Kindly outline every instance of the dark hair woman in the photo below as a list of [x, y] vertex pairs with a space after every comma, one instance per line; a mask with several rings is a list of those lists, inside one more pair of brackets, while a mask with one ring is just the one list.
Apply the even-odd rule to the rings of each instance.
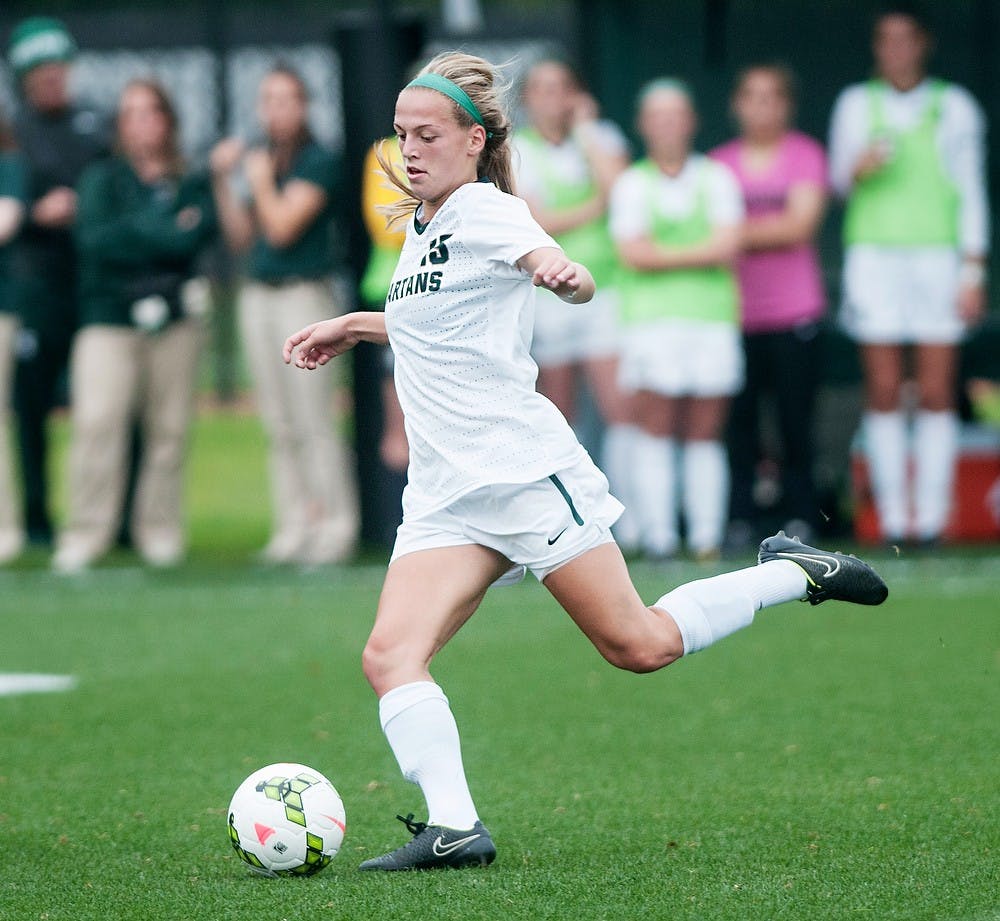
[[308, 93], [304, 81], [292, 68], [278, 64], [262, 79], [258, 95], [258, 115], [266, 142], [249, 149], [236, 137], [219, 142], [212, 154], [213, 185], [222, 229], [232, 250], [246, 255], [246, 276], [239, 291], [239, 315], [245, 350], [255, 382], [259, 409], [269, 442], [273, 519], [271, 539], [260, 555], [266, 562], [318, 564], [338, 562], [352, 555], [360, 526], [352, 459], [337, 430], [331, 377], [310, 379], [285, 373], [278, 354], [288, 328], [307, 324], [336, 312], [331, 279], [335, 266], [329, 231], [332, 211], [340, 196], [341, 169], [337, 158], [314, 139], [308, 124]]
[[179, 152], [177, 115], [164, 89], [152, 80], [134, 80], [125, 87], [118, 102], [116, 155], [89, 168], [80, 179], [75, 237], [80, 263], [81, 327], [74, 340], [71, 357], [71, 443], [69, 461], [69, 507], [66, 525], [59, 535], [53, 567], [66, 573], [84, 569], [108, 551], [117, 532], [127, 478], [130, 434], [136, 421], [142, 428], [142, 447], [130, 533], [145, 562], [159, 567], [175, 564], [183, 556], [182, 481], [201, 339], [197, 282], [192, 284], [197, 255], [216, 230], [208, 177], [188, 171]]

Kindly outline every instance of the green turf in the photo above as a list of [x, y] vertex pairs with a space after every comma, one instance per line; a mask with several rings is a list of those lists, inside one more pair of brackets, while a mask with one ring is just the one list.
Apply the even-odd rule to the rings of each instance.
[[[72, 673], [80, 685], [70, 693], [0, 698], [0, 919], [14, 921], [394, 919], [948, 919], [1000, 919], [1000, 649], [998, 557], [992, 552], [882, 561], [893, 595], [882, 609], [792, 605], [762, 614], [752, 628], [657, 675], [633, 677], [605, 665], [536, 583], [492, 591], [480, 611], [441, 656], [435, 669], [459, 719], [472, 789], [501, 852], [496, 864], [482, 872], [382, 876], [357, 874], [357, 862], [405, 840], [395, 812], [420, 811], [419, 791], [400, 779], [358, 664], [383, 571], [375, 565], [307, 573], [256, 570], [244, 560], [267, 529], [257, 461], [221, 463], [204, 440], [194, 478], [193, 561], [173, 573], [146, 573], [125, 556], [76, 580], [50, 576], [37, 559], [0, 575], [0, 670]], [[329, 774], [344, 798], [349, 826], [342, 854], [312, 879], [266, 880], [251, 876], [227, 843], [225, 811], [231, 793], [250, 770], [276, 760], [299, 760]], [[680, 563], [665, 569], [634, 568], [644, 597], [713, 571]], [[224, 455], [252, 433], [237, 425], [229, 432], [209, 425]]]

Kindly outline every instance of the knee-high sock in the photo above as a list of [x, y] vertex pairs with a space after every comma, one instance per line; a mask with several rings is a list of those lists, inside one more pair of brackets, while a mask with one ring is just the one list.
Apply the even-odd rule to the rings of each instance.
[[914, 425], [913, 449], [915, 464], [914, 491], [915, 529], [917, 538], [925, 539], [938, 537], [945, 527], [950, 510], [959, 436], [958, 416], [952, 411], [921, 411], [916, 414]]
[[804, 571], [796, 564], [788, 560], [774, 560], [760, 565], [685, 584], [662, 596], [653, 606], [667, 612], [677, 624], [682, 637], [685, 655], [689, 655], [752, 623], [755, 613], [762, 608], [802, 598], [806, 595], [807, 583]]
[[905, 415], [900, 411], [886, 412], [867, 412], [864, 417], [864, 437], [870, 478], [883, 537], [893, 539], [906, 537], [908, 521], [907, 484], [907, 432]]
[[609, 481], [611, 491], [625, 506], [625, 510], [616, 523], [613, 530], [619, 544], [630, 549], [637, 547], [640, 542], [640, 534], [636, 511], [636, 502], [633, 485], [636, 474], [635, 468], [634, 445], [638, 430], [635, 426], [623, 424], [612, 424], [606, 429], [602, 449], [602, 465]]
[[639, 430], [634, 437], [635, 475], [633, 494], [636, 501], [636, 513], [640, 528], [640, 543], [644, 550], [655, 555], [668, 555], [677, 548], [677, 531], [675, 441], [670, 438], [651, 435]]
[[433, 682], [415, 682], [392, 689], [380, 699], [379, 710], [381, 725], [404, 777], [420, 786], [427, 804], [429, 823], [459, 829], [470, 829], [478, 819], [465, 776], [457, 726], [448, 701], [441, 688]]
[[720, 547], [727, 515], [729, 492], [729, 472], [728, 459], [722, 443], [717, 441], [689, 441], [683, 445], [683, 503], [688, 531], [688, 544], [695, 553], [716, 550]]

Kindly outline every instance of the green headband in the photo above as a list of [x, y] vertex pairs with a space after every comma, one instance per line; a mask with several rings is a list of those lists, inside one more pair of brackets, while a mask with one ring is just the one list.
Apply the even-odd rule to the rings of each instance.
[[[485, 127], [485, 123], [481, 114], [467, 93], [455, 82], [437, 73], [426, 73], [417, 77], [408, 84], [406, 88], [419, 87], [429, 88], [441, 93], [454, 101], [473, 118], [475, 122], [481, 126]], [[492, 136], [492, 132], [488, 132], [488, 137]]]

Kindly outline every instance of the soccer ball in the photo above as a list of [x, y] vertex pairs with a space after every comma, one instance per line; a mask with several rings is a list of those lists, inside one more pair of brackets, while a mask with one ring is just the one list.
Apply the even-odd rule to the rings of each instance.
[[228, 812], [228, 830], [231, 843], [237, 853], [255, 872], [268, 876], [309, 876], [322, 870], [338, 852], [344, 838], [346, 817], [342, 800], [331, 782], [319, 772], [298, 763], [277, 763], [259, 769], [246, 778], [233, 795]]

